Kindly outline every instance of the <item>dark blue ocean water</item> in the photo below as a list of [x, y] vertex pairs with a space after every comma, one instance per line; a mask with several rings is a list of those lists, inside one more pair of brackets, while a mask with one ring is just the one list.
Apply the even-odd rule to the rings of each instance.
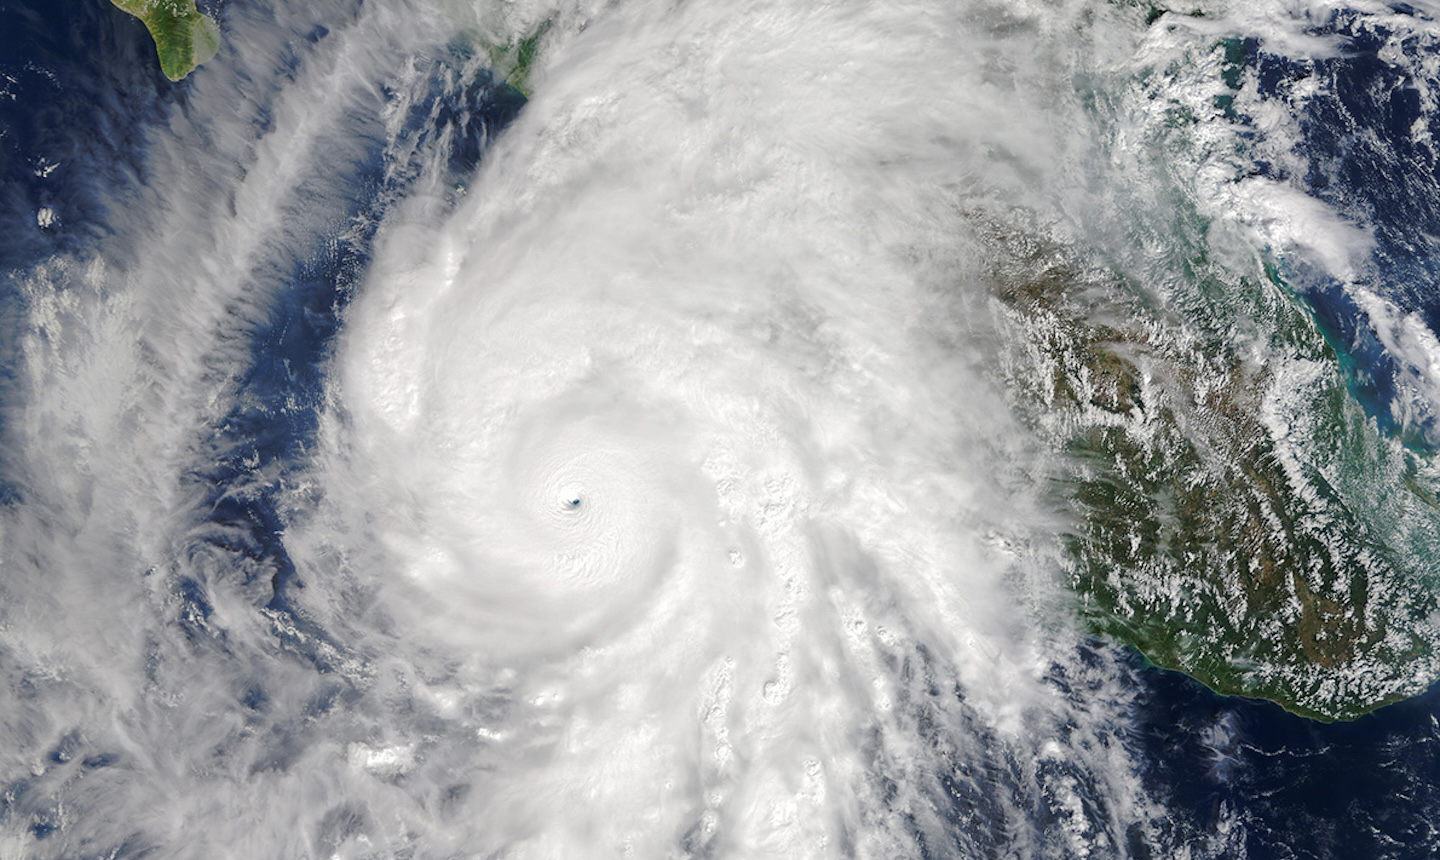
[[[55, 254], [91, 246], [108, 232], [103, 190], [121, 194], [141, 177], [143, 150], [136, 144], [136, 129], [160, 116], [175, 93], [164, 88], [165, 80], [146, 60], [150, 48], [148, 34], [129, 25], [100, 4], [81, 2], [19, 2], [0, 0], [0, 402], [12, 401], [20, 327], [25, 324], [15, 274]], [[7, 465], [6, 446], [0, 444], [0, 503], [16, 501], [18, 490]], [[36, 221], [42, 206], [63, 214], [59, 223], [46, 228]], [[0, 408], [0, 439], [4, 438], [6, 411]]]
[[1326, 724], [1287, 713], [1270, 702], [1217, 695], [1182, 674], [1152, 667], [1142, 669], [1138, 726], [1154, 790], [1192, 817], [1181, 828], [1195, 834], [1213, 834], [1223, 821], [1232, 821], [1250, 858], [1433, 858], [1440, 850], [1440, 686], [1351, 722]]
[[[386, 93], [410, 105], [400, 142], [390, 141], [377, 113], [347, 113], [349, 149], [328, 152], [321, 172], [306, 179], [295, 195], [313, 204], [249, 273], [255, 292], [272, 296], [268, 319], [249, 329], [252, 363], [239, 374], [236, 406], [204, 442], [212, 459], [189, 477], [203, 488], [208, 514], [196, 532], [197, 552], [233, 557], [232, 569], [249, 578], [269, 578], [267, 609], [290, 614], [290, 625], [323, 642], [324, 634], [290, 611], [286, 590], [302, 586], [281, 540], [284, 527], [277, 506], [280, 489], [295, 470], [303, 468], [321, 406], [324, 367], [345, 303], [369, 263], [370, 247], [386, 206], [419, 174], [418, 158], [446, 131], [451, 179], [466, 177], [476, 168], [486, 141], [505, 126], [525, 104], [522, 94], [483, 75], [467, 81], [458, 74], [467, 56], [458, 53], [429, 58], [435, 67], [424, 92]], [[15, 274], [57, 253], [86, 258], [113, 232], [110, 226], [145, 175], [143, 129], [185, 99], [189, 83], [171, 84], [159, 73], [149, 35], [136, 19], [96, 0], [0, 1], [0, 70], [11, 79], [12, 100], [0, 99], [0, 264], [0, 385], [10, 381], [24, 308]], [[182, 578], [176, 596], [186, 608], [177, 619], [200, 630], [212, 613], [202, 582]], [[11, 479], [0, 458], [0, 498], [22, 501], [25, 488]], [[259, 86], [254, 120], [257, 135], [269, 128], [263, 89]], [[44, 205], [60, 213], [57, 225], [40, 226], [35, 213]], [[241, 2], [207, 10], [219, 17], [248, 11]], [[295, 41], [313, 44], [329, 36], [322, 26]], [[319, 650], [306, 645], [303, 655], [319, 661]], [[397, 154], [418, 163], [396, 163]], [[6, 412], [0, 403], [0, 432]]]
[[[367, 265], [378, 219], [416, 171], [389, 161], [397, 151], [420, 151], [446, 125], [456, 132], [449, 163], [457, 178], [467, 175], [483, 155], [484, 143], [523, 107], [523, 97], [487, 79], [460, 80], [460, 56], [438, 57], [431, 90], [411, 101], [410, 147], [391, 147], [377, 120], [352, 116], [354, 149], [327, 161], [317, 182], [346, 191], [311, 231], [293, 234], [252, 275], [271, 300], [269, 318], [250, 332], [250, 364], [239, 372], [237, 406], [202, 442], [211, 458], [191, 476], [207, 498], [194, 531], [195, 550], [233, 558], [236, 575], [269, 578], [259, 607], [290, 614], [287, 592], [301, 586], [281, 540], [285, 524], [276, 500], [286, 478], [303, 467], [315, 432], [326, 363], [346, 301]], [[1212, 845], [1227, 826], [1252, 858], [1420, 858], [1440, 855], [1440, 688], [1351, 723], [1326, 725], [1288, 714], [1269, 703], [1221, 697], [1178, 673], [1139, 667], [1134, 731], [1151, 791], [1176, 812], [1171, 825], [1179, 840]], [[86, 256], [116, 233], [117, 207], [145, 177], [142, 127], [185, 99], [188, 84], [171, 85], [158, 73], [144, 28], [101, 0], [0, 0], [0, 71], [13, 98], [0, 98], [0, 427], [21, 393], [14, 388], [17, 333], [27, 323], [16, 274], [55, 254]], [[1440, 236], [1440, 177], [1434, 152], [1407, 137], [1418, 110], [1402, 70], [1379, 62], [1363, 27], [1343, 14], [1316, 26], [1354, 34], [1348, 54], [1301, 71], [1327, 76], [1330, 94], [1314, 101], [1305, 116], [1313, 192], [1376, 228], [1377, 261], [1396, 300], [1440, 323], [1432, 237]], [[1385, 356], [1363, 340], [1356, 310], [1337, 289], [1307, 292], [1319, 318], [1352, 344], [1379, 413], [1385, 396]], [[1295, 65], [1249, 46], [1244, 60], [1265, 82], [1300, 73]], [[193, 610], [178, 617], [204, 618], [210, 611], [205, 582], [178, 582], [176, 596]], [[0, 504], [24, 504], [23, 482], [0, 483]], [[59, 225], [41, 227], [34, 213], [44, 205], [60, 212]], [[298, 644], [292, 649], [325, 672], [324, 657]], [[0, 447], [0, 479], [13, 478]]]
[[[1342, 9], [1308, 20], [1307, 35], [1339, 43], [1338, 55], [1319, 59], [1287, 57], [1254, 38], [1232, 40], [1230, 58], [1255, 80], [1261, 99], [1281, 101], [1298, 119], [1301, 135], [1296, 151], [1305, 167], [1303, 175], [1289, 176], [1271, 160], [1256, 161], [1255, 171], [1295, 184], [1329, 204], [1348, 221], [1372, 233], [1376, 245], [1367, 271], [1360, 275], [1363, 286], [1394, 303], [1403, 313], [1417, 313], [1432, 331], [1440, 331], [1440, 112], [1425, 104], [1421, 86], [1436, 83], [1425, 79], [1424, 63], [1440, 50], [1440, 34], [1426, 15], [1405, 3], [1393, 3], [1389, 19]], [[1285, 275], [1344, 359], [1353, 392], [1373, 417], [1412, 446], [1433, 450], [1440, 441], [1435, 417], [1422, 420], [1415, 426], [1401, 426], [1391, 405], [1407, 395], [1402, 389], [1405, 369], [1390, 356], [1343, 284], [1296, 266]], [[1300, 81], [1314, 82], [1313, 95], [1295, 101], [1288, 87]], [[1231, 73], [1232, 83], [1239, 83], [1239, 67]]]

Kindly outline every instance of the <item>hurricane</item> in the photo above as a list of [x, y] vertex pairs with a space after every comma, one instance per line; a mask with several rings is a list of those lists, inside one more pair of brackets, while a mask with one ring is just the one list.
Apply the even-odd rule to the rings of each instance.
[[[1285, 793], [1324, 782], [1300, 748], [1342, 721], [1422, 693], [1436, 677], [1436, 366], [1432, 249], [1435, 24], [1411, 5], [1209, 2], [1185, 9], [1119, 2], [771, 0], [232, 0], [200, 6], [218, 20], [219, 52], [178, 85], [148, 67], [146, 31], [103, 3], [55, 12], [5, 5], [36, 34], [81, 20], [4, 73], [24, 119], [7, 118], [5, 275], [0, 300], [0, 858], [1004, 858], [1428, 856], [1434, 702], [1322, 744], [1406, 761], [1397, 736], [1423, 749], [1333, 827], [1316, 801]], [[1414, 800], [1398, 820], [1380, 812], [1390, 790]]]

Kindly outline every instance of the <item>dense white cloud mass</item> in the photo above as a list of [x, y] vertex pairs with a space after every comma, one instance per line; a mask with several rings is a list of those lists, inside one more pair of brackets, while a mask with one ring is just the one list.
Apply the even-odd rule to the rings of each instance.
[[[536, 97], [493, 148], [462, 205], [431, 218], [405, 213], [383, 229], [376, 263], [348, 316], [335, 364], [333, 406], [317, 479], [327, 491], [324, 513], [291, 533], [319, 569], [342, 548], [366, 548], [336, 572], [374, 602], [362, 627], [371, 652], [446, 661], [414, 686], [430, 709], [476, 735], [461, 826], [463, 850], [531, 857], [700, 854], [743, 857], [910, 856], [929, 843], [937, 850], [1061, 852], [1120, 839], [1137, 810], [1084, 808], [1086, 794], [1136, 801], [1123, 762], [1058, 741], [1071, 710], [1042, 677], [1074, 644], [1043, 642], [1021, 594], [1044, 549], [1013, 553], [1049, 532], [1018, 479], [1028, 453], [964, 342], [984, 334], [975, 269], [964, 264], [960, 200], [1000, 181], [975, 177], [1002, 145], [1020, 162], [1044, 163], [1039, 144], [1016, 133], [1037, 115], [1000, 109], [966, 43], [969, 12], [867, 5], [761, 5], [705, 9], [635, 5], [582, 18], [565, 9], [535, 85]], [[1055, 821], [1034, 833], [1037, 809], [1052, 805]]]
[[[1085, 645], [1059, 588], [1061, 515], [1046, 498], [1049, 453], [1014, 416], [995, 367], [1000, 338], [977, 221], [1068, 238], [1117, 222], [1109, 186], [1126, 167], [1092, 152], [1098, 133], [1075, 76], [1106, 74], [1112, 57], [1143, 55], [1144, 32], [1118, 7], [922, 0], [554, 3], [331, 2], [232, 6], [223, 51], [149, 140], [141, 191], [116, 203], [113, 232], [91, 253], [54, 259], [22, 275], [30, 320], [16, 404], [7, 407], [13, 475], [25, 498], [0, 518], [0, 666], [3, 670], [0, 857], [832, 858], [1185, 856], [1144, 789], [1127, 737], [1127, 670], [1117, 655]], [[247, 453], [267, 431], [236, 419], [252, 404], [256, 338], [322, 234], [333, 246], [364, 221], [375, 237], [324, 355], [314, 401], [280, 404], [274, 423], [309, 413], [314, 426], [285, 457]], [[473, 106], [490, 47], [523, 39], [545, 26], [527, 105], [474, 165], [454, 165], [460, 128], [435, 105]], [[345, 201], [368, 182], [377, 203], [357, 217]], [[244, 506], [265, 498], [275, 522]]]

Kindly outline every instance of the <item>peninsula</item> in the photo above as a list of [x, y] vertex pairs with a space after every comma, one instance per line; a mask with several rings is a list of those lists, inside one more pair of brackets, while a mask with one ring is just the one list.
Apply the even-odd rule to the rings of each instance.
[[115, 6], [141, 20], [154, 40], [162, 72], [172, 81], [180, 81], [197, 67], [215, 56], [219, 45], [219, 28], [214, 20], [197, 9], [195, 0], [110, 0]]

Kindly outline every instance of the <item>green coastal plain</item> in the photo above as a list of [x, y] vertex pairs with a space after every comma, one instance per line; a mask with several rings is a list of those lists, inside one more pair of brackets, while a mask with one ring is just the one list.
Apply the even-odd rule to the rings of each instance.
[[194, 0], [110, 0], [115, 6], [141, 20], [154, 40], [162, 72], [172, 81], [180, 81], [197, 67], [215, 56], [219, 45], [219, 27], [213, 19], [199, 11]]

